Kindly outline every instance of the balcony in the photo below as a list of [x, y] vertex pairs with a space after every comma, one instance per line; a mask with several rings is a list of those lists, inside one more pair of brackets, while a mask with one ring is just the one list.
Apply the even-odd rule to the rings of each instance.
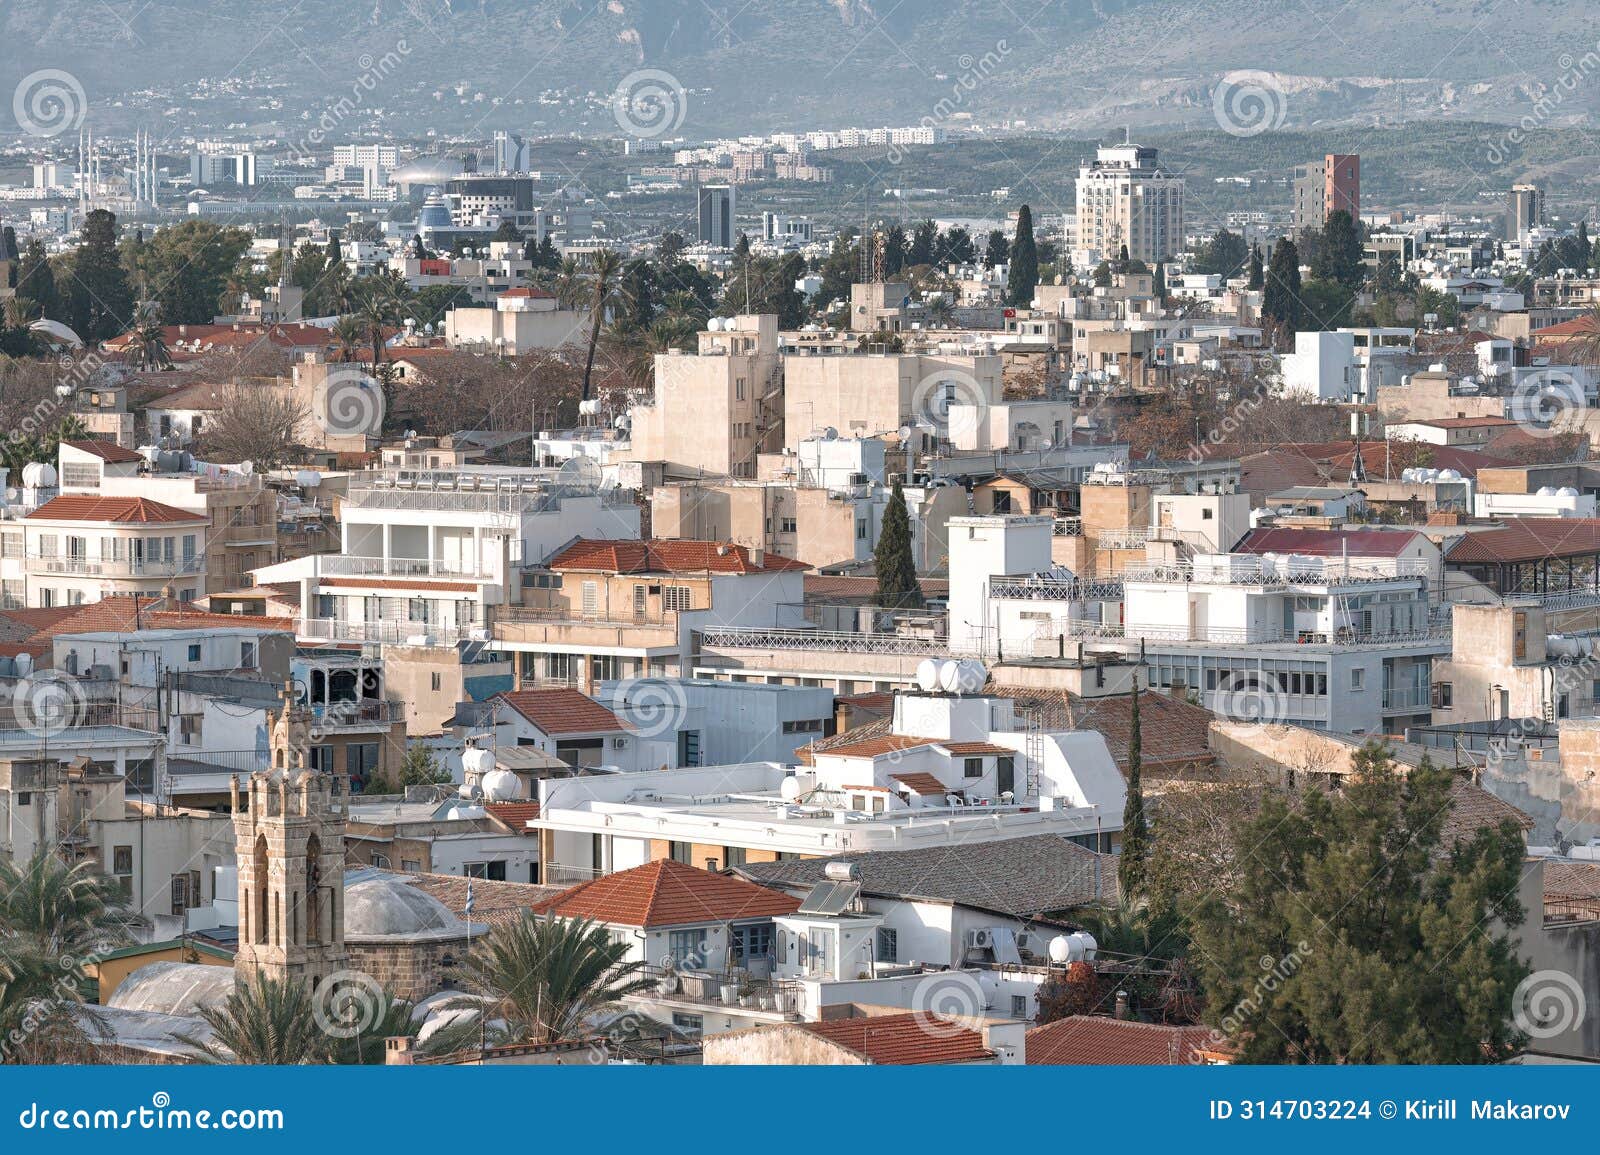
[[1410, 631], [1362, 632], [1346, 627], [1333, 632], [1293, 631], [1263, 627], [1250, 629], [1216, 627], [1194, 628], [1097, 622], [1083, 619], [1057, 619], [1041, 626], [1033, 637], [1035, 652], [1055, 654], [1058, 638], [1092, 638], [1210, 646], [1310, 646], [1340, 649], [1391, 646], [1443, 645], [1451, 641], [1449, 628], [1436, 626]]
[[660, 1002], [718, 1009], [730, 1013], [764, 1012], [789, 1020], [799, 1020], [800, 988], [798, 982], [755, 977], [742, 971], [720, 972], [646, 967], [641, 974], [654, 980], [655, 986], [632, 997], [653, 1003]]
[[1079, 537], [1083, 535], [1082, 517], [1058, 517], [1054, 519], [1052, 530], [1053, 536]]
[[1117, 601], [1123, 597], [1123, 586], [1120, 580], [1096, 580], [1073, 578], [1059, 578], [1034, 575], [992, 577], [989, 582], [989, 595], [991, 599], [1062, 601]]
[[1150, 530], [1142, 527], [1116, 530], [1103, 530], [1095, 535], [1096, 547], [1105, 550], [1142, 550], [1150, 538]]
[[44, 555], [32, 554], [26, 558], [28, 573], [47, 575], [92, 577], [116, 579], [161, 579], [201, 574], [206, 570], [205, 554], [169, 561], [118, 559], [105, 560], [77, 555]]
[[1382, 694], [1382, 711], [1388, 713], [1416, 713], [1431, 712], [1432, 706], [1430, 687], [1407, 687], [1385, 688]]
[[821, 651], [874, 654], [947, 656], [949, 643], [944, 636], [920, 635], [879, 632], [852, 632], [752, 627], [728, 627], [702, 631], [700, 637], [701, 647], [772, 650]]
[[318, 555], [317, 563], [319, 576], [363, 576], [408, 577], [422, 579], [462, 579], [476, 581], [498, 581], [497, 577], [486, 566], [470, 560], [459, 560], [358, 556], [339, 554]]
[[310, 641], [450, 646], [462, 641], [487, 639], [486, 629], [483, 625], [445, 626], [426, 622], [396, 621], [353, 622], [326, 618], [298, 618], [296, 622], [296, 633], [300, 639]]
[[1341, 558], [1301, 557], [1270, 560], [1254, 555], [1218, 555], [1199, 556], [1191, 563], [1146, 565], [1124, 568], [1122, 576], [1125, 581], [1191, 584], [1222, 584], [1280, 588], [1292, 585], [1330, 586], [1393, 581], [1429, 576], [1430, 568], [1427, 562], [1419, 559], [1355, 562]]
[[337, 702], [312, 706], [312, 729], [330, 733], [384, 732], [405, 719], [405, 706], [401, 702], [378, 700], [362, 700]]

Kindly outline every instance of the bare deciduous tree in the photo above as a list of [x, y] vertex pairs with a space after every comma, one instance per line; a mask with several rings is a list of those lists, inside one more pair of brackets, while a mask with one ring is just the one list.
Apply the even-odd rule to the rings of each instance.
[[297, 461], [301, 451], [300, 430], [309, 413], [304, 403], [287, 390], [267, 385], [234, 384], [224, 388], [221, 395], [221, 409], [203, 429], [199, 449], [203, 455], [213, 460], [231, 463], [250, 460], [263, 470], [277, 468]]

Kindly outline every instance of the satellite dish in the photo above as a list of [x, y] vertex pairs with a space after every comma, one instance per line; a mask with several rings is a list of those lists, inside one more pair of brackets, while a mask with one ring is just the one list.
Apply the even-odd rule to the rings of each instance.
[[600, 466], [594, 459], [585, 455], [578, 455], [568, 459], [562, 464], [557, 473], [557, 483], [570, 486], [594, 488], [600, 484], [603, 476]]

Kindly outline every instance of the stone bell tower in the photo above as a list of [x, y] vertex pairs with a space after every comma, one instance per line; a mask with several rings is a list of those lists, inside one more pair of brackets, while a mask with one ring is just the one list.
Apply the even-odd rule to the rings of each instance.
[[307, 768], [311, 711], [296, 704], [292, 683], [285, 686], [285, 704], [274, 723], [270, 738], [271, 768], [251, 774], [243, 809], [237, 780], [231, 790], [238, 876], [239, 940], [235, 960], [235, 972], [241, 979], [261, 970], [278, 978], [302, 978], [314, 986], [344, 964], [343, 867], [348, 791], [346, 779]]

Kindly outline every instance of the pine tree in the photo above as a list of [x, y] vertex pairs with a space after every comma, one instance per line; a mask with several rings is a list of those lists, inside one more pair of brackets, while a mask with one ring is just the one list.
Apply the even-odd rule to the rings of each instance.
[[84, 220], [81, 242], [72, 259], [69, 292], [69, 325], [87, 343], [91, 344], [121, 334], [132, 324], [134, 317], [133, 293], [117, 247], [115, 215], [105, 210], [93, 210]]
[[1247, 291], [1261, 291], [1264, 281], [1264, 267], [1259, 242], [1255, 242], [1251, 248], [1248, 267]]
[[1003, 231], [996, 228], [989, 233], [983, 261], [985, 267], [991, 269], [1006, 263], [1009, 255], [1007, 243]]
[[1016, 229], [1009, 253], [1009, 267], [1006, 296], [1007, 303], [1014, 307], [1026, 307], [1032, 303], [1037, 289], [1039, 268], [1030, 205], [1024, 204], [1019, 207]]
[[879, 539], [874, 550], [874, 564], [878, 582], [876, 600], [879, 606], [886, 609], [918, 609], [924, 605], [915, 563], [909, 515], [901, 483], [897, 479], [884, 513]]
[[1289, 333], [1299, 330], [1303, 316], [1298, 250], [1293, 241], [1285, 238], [1274, 246], [1265, 279], [1262, 311], [1264, 315], [1280, 325]]
[[1512, 935], [1525, 916], [1518, 892], [1526, 839], [1511, 820], [1450, 835], [1453, 772], [1428, 763], [1401, 769], [1383, 747], [1371, 743], [1354, 755], [1340, 791], [1267, 792], [1258, 810], [1234, 831], [1236, 880], [1224, 895], [1213, 892], [1191, 915], [1195, 962], [1206, 996], [1207, 1020], [1229, 1031], [1241, 1063], [1390, 1064], [1498, 1063], [1513, 1053], [1521, 1041], [1513, 1023], [1514, 993], [1527, 973]]
[[1146, 883], [1149, 835], [1142, 794], [1142, 735], [1141, 731], [1139, 678], [1137, 667], [1134, 672], [1131, 696], [1127, 780], [1119, 865], [1119, 887], [1124, 898], [1130, 900], [1141, 894]]

